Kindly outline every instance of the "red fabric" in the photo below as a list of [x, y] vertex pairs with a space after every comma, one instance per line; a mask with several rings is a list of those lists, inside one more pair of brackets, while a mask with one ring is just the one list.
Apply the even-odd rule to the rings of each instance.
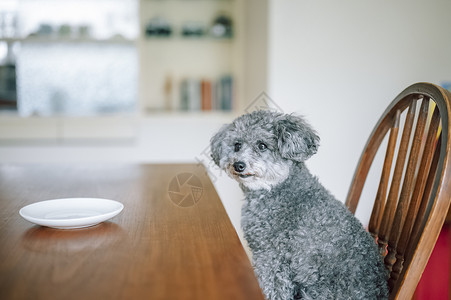
[[449, 224], [444, 226], [440, 234], [434, 249], [428, 262], [427, 266], [417, 287], [414, 299], [417, 300], [446, 300], [451, 299], [450, 288], [451, 280], [450, 276], [451, 270], [451, 227]]

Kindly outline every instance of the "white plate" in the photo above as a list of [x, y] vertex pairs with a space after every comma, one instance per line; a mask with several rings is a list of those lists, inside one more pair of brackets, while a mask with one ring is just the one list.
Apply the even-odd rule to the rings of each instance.
[[24, 207], [19, 211], [20, 215], [25, 219], [31, 222], [39, 225], [61, 229], [70, 229], [87, 227], [96, 225], [113, 217], [120, 213], [124, 207], [122, 203], [113, 200], [94, 198], [68, 198], [51, 200], [34, 203]]

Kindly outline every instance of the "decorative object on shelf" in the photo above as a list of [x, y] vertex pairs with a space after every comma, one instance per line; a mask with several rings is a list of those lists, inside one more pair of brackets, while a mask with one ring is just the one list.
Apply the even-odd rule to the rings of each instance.
[[0, 11], [0, 38], [13, 38], [17, 36], [17, 12], [15, 11]]
[[17, 97], [16, 74], [16, 58], [13, 49], [14, 45], [11, 43], [2, 43], [6, 49], [6, 54], [3, 59], [0, 56], [0, 111], [5, 110], [17, 110]]
[[165, 80], [164, 87], [164, 95], [165, 101], [164, 106], [165, 104], [165, 110], [170, 111], [173, 109], [172, 97], [173, 91], [173, 79], [171, 75], [167, 75]]
[[58, 31], [58, 35], [61, 37], [71, 37], [71, 36], [73, 32], [73, 28], [68, 24], [62, 24], [61, 26], [60, 24]]
[[215, 18], [212, 26], [210, 32], [213, 37], [222, 38], [231, 38], [233, 35], [233, 31], [232, 22], [231, 18], [225, 15], [221, 14]]
[[232, 38], [233, 32], [232, 19], [224, 14], [220, 14], [216, 17], [215, 17], [210, 28], [201, 21], [187, 21], [179, 25], [171, 25], [166, 18], [159, 16], [154, 17], [150, 19], [145, 28], [145, 34], [149, 37], [171, 37], [176, 31], [180, 36], [189, 38], [194, 37], [201, 37], [208, 36], [216, 38]]
[[82, 24], [84, 25], [80, 25], [78, 29], [78, 34], [79, 38], [90, 38], [91, 36], [91, 27], [88, 25], [86, 24]]
[[148, 22], [146, 26], [145, 31], [146, 36], [153, 37], [167, 37], [171, 36], [172, 32], [172, 28], [170, 24], [165, 18], [161, 17], [154, 17]]
[[54, 33], [54, 29], [52, 25], [45, 23], [41, 23], [43, 24], [40, 24], [38, 29], [35, 33], [31, 33], [30, 36], [50, 36]]
[[182, 27], [181, 33], [183, 37], [201, 37], [205, 35], [205, 27], [206, 27], [203, 23], [190, 21], [183, 24]]
[[61, 115], [65, 113], [66, 111], [67, 102], [68, 96], [64, 90], [58, 87], [54, 87], [50, 93], [49, 102], [50, 110], [53, 115]]

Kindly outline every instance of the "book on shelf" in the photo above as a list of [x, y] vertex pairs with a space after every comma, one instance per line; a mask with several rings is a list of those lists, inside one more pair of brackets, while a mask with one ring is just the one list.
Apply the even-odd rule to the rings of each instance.
[[201, 98], [200, 81], [193, 79], [184, 79], [181, 84], [181, 110], [195, 111], [200, 110], [201, 106]]
[[208, 79], [196, 80], [198, 79], [185, 79], [181, 81], [180, 90], [181, 90], [180, 109], [186, 111], [205, 111], [218, 110], [229, 111], [233, 109], [233, 80], [232, 76], [227, 75], [220, 77], [215, 83]]
[[227, 76], [222, 76], [219, 80], [217, 84], [217, 109], [220, 110], [229, 111], [233, 109], [233, 80], [232, 76], [226, 75]]
[[201, 81], [201, 94], [202, 110], [207, 111], [213, 110], [212, 109], [213, 104], [212, 99], [212, 86], [211, 81], [205, 79]]

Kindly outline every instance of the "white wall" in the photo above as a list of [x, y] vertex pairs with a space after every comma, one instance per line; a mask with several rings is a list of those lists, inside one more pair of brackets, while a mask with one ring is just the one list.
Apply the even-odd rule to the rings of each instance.
[[426, 1], [343, 1], [271, 0], [270, 4], [269, 71], [269, 95], [286, 112], [297, 112], [305, 116], [317, 130], [321, 138], [319, 152], [308, 163], [312, 171], [329, 190], [341, 200], [345, 199], [358, 159], [368, 136], [380, 115], [395, 96], [412, 83], [423, 81], [439, 84], [451, 80], [451, 2], [438, 0]]
[[268, 80], [268, 13], [269, 0], [245, 0], [246, 2], [244, 17], [245, 22], [243, 28], [245, 32], [244, 51], [244, 100], [240, 109], [245, 110], [247, 106], [259, 96], [263, 91], [267, 92]]

